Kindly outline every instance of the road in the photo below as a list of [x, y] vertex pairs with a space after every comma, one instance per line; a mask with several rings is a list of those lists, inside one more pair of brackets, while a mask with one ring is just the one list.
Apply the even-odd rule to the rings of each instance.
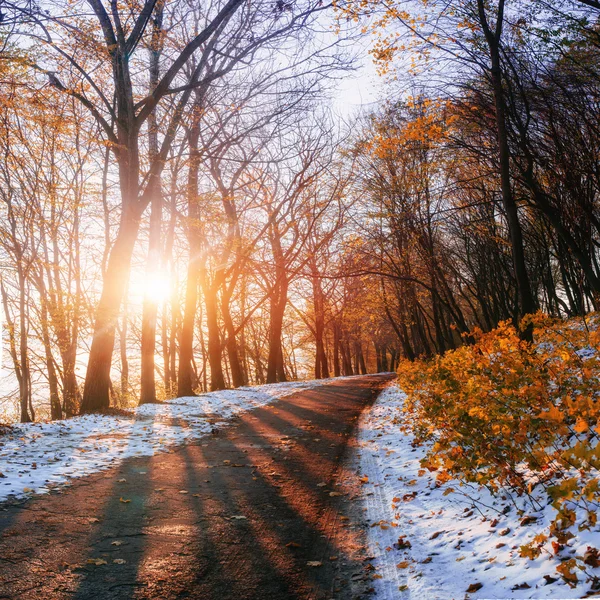
[[372, 402], [391, 375], [376, 375], [343, 380], [295, 394], [239, 416], [224, 428], [195, 442], [152, 457], [128, 459], [113, 469], [76, 480], [69, 488], [16, 505], [2, 505], [0, 512], [0, 598], [23, 599], [99, 599], [314, 600], [366, 598], [370, 588], [364, 542], [358, 473], [353, 468], [353, 440], [358, 417]]

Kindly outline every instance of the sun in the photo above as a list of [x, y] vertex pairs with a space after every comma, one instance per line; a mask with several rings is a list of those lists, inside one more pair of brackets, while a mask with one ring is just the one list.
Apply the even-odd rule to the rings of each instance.
[[156, 303], [161, 303], [169, 297], [171, 289], [170, 288], [171, 284], [170, 279], [167, 275], [161, 272], [157, 272], [152, 274], [147, 274], [143, 285], [144, 297]]

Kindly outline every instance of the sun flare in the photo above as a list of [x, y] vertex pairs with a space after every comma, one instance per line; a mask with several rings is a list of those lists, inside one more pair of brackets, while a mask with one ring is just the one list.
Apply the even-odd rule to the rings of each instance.
[[143, 292], [144, 298], [148, 298], [150, 300], [160, 304], [169, 297], [171, 284], [170, 279], [166, 274], [159, 272], [147, 275], [143, 283]]

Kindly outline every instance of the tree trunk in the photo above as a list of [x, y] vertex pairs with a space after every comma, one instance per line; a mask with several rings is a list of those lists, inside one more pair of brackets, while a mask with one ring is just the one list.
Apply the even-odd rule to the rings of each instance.
[[222, 365], [222, 355], [220, 334], [218, 322], [217, 293], [213, 285], [203, 284], [203, 290], [205, 302], [208, 336], [208, 354], [210, 369], [211, 390], [214, 391], [226, 388]]
[[[144, 298], [142, 320], [141, 345], [141, 377], [140, 404], [157, 403], [155, 374], [156, 332], [158, 306], [157, 299], [146, 293]], [[162, 194], [160, 178], [156, 178], [155, 182], [152, 186], [148, 257], [147, 262], [146, 276], [151, 278], [155, 272], [159, 272], [161, 264], [160, 256], [162, 211]], [[164, 2], [158, 2], [153, 21], [152, 35], [149, 47], [150, 60], [149, 69], [149, 91], [151, 95], [158, 84], [160, 76], [160, 58], [162, 50], [164, 37], [162, 33], [162, 26]], [[150, 164], [154, 162], [159, 153], [158, 128], [155, 109], [148, 117], [148, 145]]]
[[[139, 404], [157, 403], [155, 376], [156, 330], [158, 307], [156, 299], [146, 292], [143, 305], [141, 340], [141, 387]], [[160, 268], [160, 244], [162, 213], [162, 199], [160, 191], [156, 190], [153, 196], [151, 204], [149, 243], [146, 277], [151, 278]]]
[[270, 311], [269, 346], [269, 351], [267, 369], [267, 383], [275, 383], [278, 381], [286, 381], [285, 372], [283, 367], [282, 336], [283, 322], [287, 300], [287, 296], [288, 282], [282, 274], [272, 293]]
[[179, 353], [179, 365], [177, 391], [177, 396], [191, 396], [195, 395], [193, 387], [193, 369], [192, 365], [193, 353], [193, 345], [195, 325], [195, 316], [198, 299], [198, 274], [197, 259], [190, 257], [187, 272], [186, 288], [184, 312], [180, 336]]
[[341, 374], [340, 363], [339, 351], [340, 337], [340, 327], [337, 321], [333, 321], [333, 362], [334, 376], [338, 378]]
[[[514, 272], [517, 285], [518, 303], [518, 319], [522, 319], [525, 315], [535, 312], [536, 304], [532, 291], [526, 265], [522, 231], [518, 215], [518, 208], [511, 189], [510, 164], [510, 149], [508, 139], [505, 102], [502, 78], [502, 73], [500, 53], [500, 40], [503, 24], [504, 0], [499, 2], [495, 32], [490, 30], [485, 12], [485, 5], [484, 0], [478, 0], [478, 7], [481, 24], [484, 31], [490, 54], [491, 66], [490, 71], [494, 98], [498, 148], [500, 168], [502, 199], [507, 221], [511, 243]], [[533, 332], [531, 327], [527, 327], [523, 332], [523, 338], [531, 341]]]
[[[52, 420], [58, 420], [62, 419], [62, 412], [61, 403], [58, 386], [58, 382], [54, 360], [52, 353], [48, 324], [49, 320], [48, 310], [45, 297], [41, 298], [41, 320], [42, 340], [44, 348], [50, 399], [50, 414]], [[43, 283], [40, 284], [40, 293], [45, 294]]]
[[120, 309], [125, 293], [129, 277], [131, 258], [139, 227], [139, 217], [131, 207], [125, 207], [116, 239], [107, 262], [107, 269], [104, 276], [102, 293], [96, 311], [93, 337], [88, 361], [82, 402], [80, 411], [82, 414], [95, 412], [108, 408], [110, 404], [109, 397], [110, 375], [115, 338], [115, 332]]
[[221, 310], [227, 338], [226, 345], [231, 373], [233, 387], [236, 388], [246, 385], [245, 379], [236, 339], [236, 332], [231, 315], [230, 309], [231, 289], [224, 289], [221, 298]]

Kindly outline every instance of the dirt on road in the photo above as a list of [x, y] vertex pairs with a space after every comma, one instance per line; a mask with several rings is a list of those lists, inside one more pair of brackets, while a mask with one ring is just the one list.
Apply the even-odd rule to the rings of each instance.
[[115, 468], [74, 481], [72, 485], [57, 492], [16, 505], [0, 505], [0, 598], [53, 600], [58, 599], [179, 599], [234, 600], [348, 599], [366, 597], [370, 587], [364, 547], [365, 537], [360, 520], [359, 477], [352, 467], [353, 435], [360, 413], [372, 403], [390, 375], [375, 375], [342, 380], [282, 399], [239, 416], [226, 427], [195, 442], [152, 457], [128, 459]]

